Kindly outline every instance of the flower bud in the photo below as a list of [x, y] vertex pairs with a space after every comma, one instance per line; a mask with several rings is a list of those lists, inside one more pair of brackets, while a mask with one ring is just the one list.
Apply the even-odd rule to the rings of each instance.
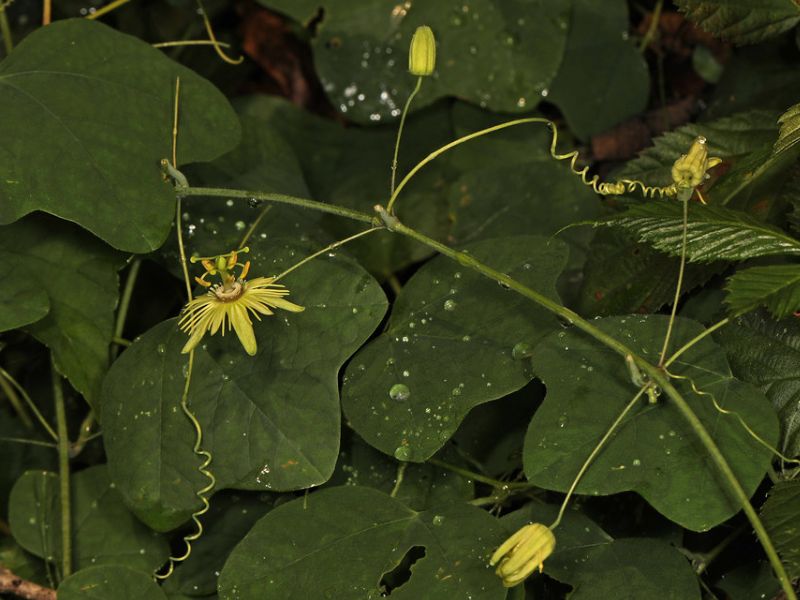
[[512, 587], [522, 582], [537, 568], [542, 572], [544, 560], [554, 551], [556, 540], [552, 530], [541, 523], [532, 523], [523, 527], [506, 540], [494, 553], [489, 561], [491, 566], [498, 564], [495, 572], [502, 579], [504, 587]]
[[721, 163], [722, 159], [714, 157], [709, 158], [706, 143], [706, 138], [699, 136], [694, 141], [688, 153], [680, 156], [674, 163], [671, 171], [673, 182], [677, 188], [693, 188], [699, 185], [705, 180], [707, 170]]
[[433, 32], [429, 26], [421, 26], [416, 29], [413, 35], [411, 42], [409, 56], [409, 64], [408, 69], [411, 74], [419, 76], [427, 76], [432, 74], [435, 68], [436, 54], [436, 44]]

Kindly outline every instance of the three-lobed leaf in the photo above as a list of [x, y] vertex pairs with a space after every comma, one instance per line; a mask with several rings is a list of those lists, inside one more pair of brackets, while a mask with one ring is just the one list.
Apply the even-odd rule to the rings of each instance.
[[414, 511], [388, 495], [368, 487], [346, 486], [319, 491], [280, 506], [261, 519], [232, 552], [220, 576], [219, 595], [222, 600], [258, 600], [269, 597], [297, 600], [316, 597], [377, 599], [386, 596], [389, 575], [412, 548], [416, 548], [416, 563], [403, 569], [411, 577], [390, 591], [392, 597], [419, 600], [471, 597], [475, 600], [501, 600], [507, 595], [499, 579], [487, 566], [489, 555], [504, 539], [505, 533], [498, 521], [479, 508], [457, 503], [422, 512]]
[[78, 223], [118, 249], [143, 253], [159, 248], [167, 236], [174, 213], [174, 190], [162, 177], [159, 160], [171, 156], [171, 135], [176, 79], [181, 78], [180, 120], [178, 154], [179, 163], [210, 160], [237, 145], [240, 124], [224, 96], [206, 80], [169, 59], [148, 44], [95, 21], [70, 18], [33, 31], [0, 65], [0, 140], [0, 223], [8, 224], [38, 209]]
[[[321, 484], [331, 476], [339, 452], [340, 412], [337, 375], [341, 366], [375, 329], [386, 311], [386, 298], [375, 280], [351, 260], [338, 255], [320, 257], [285, 277], [290, 300], [305, 307], [304, 313], [278, 313], [253, 323], [259, 350], [255, 356], [247, 356], [232, 331], [207, 337], [196, 349], [187, 402], [203, 427], [203, 447], [212, 452], [216, 489], [293, 490]], [[111, 474], [130, 509], [152, 527], [163, 531], [180, 525], [200, 504], [195, 492], [208, 482], [197, 470], [200, 460], [192, 451], [195, 430], [180, 408], [188, 357], [180, 353], [187, 339], [173, 318], [152, 328], [123, 353], [110, 370], [103, 386], [104, 433]], [[262, 239], [256, 232], [250, 242], [251, 275], [277, 274], [315, 250], [286, 237]]]
[[[667, 397], [651, 405], [644, 398], [633, 408], [591, 464], [575, 490], [581, 494], [605, 495], [631, 490], [637, 492], [667, 518], [690, 530], [705, 531], [734, 515], [740, 508], [691, 426]], [[570, 330], [550, 334], [535, 349], [530, 360], [547, 388], [547, 396], [530, 423], [523, 456], [524, 471], [532, 484], [549, 489], [567, 491], [591, 451], [637, 392], [638, 385], [634, 383], [622, 357], [580, 331]], [[771, 404], [758, 389], [733, 378], [723, 352], [706, 337], [682, 355], [668, 370], [677, 377], [673, 382], [704, 426], [714, 433], [714, 439], [747, 493], [752, 493], [762, 478], [771, 458], [770, 452], [748, 434], [734, 415], [724, 415], [715, 409], [710, 393], [722, 409], [737, 413], [766, 443], [774, 444], [779, 428]], [[657, 360], [669, 320], [664, 316], [626, 316], [592, 321], [604, 332], [619, 339], [645, 359]], [[673, 332], [673, 348], [678, 348], [703, 330], [699, 323], [677, 318]], [[692, 391], [691, 382], [702, 392], [702, 396]]]
[[[497, 399], [522, 387], [534, 377], [526, 353], [544, 336], [559, 325], [553, 316], [521, 296], [504, 289], [494, 282], [443, 257], [438, 257], [425, 265], [406, 283], [396, 301], [386, 330], [357, 353], [346, 369], [342, 388], [343, 408], [349, 423], [366, 442], [399, 460], [419, 462], [426, 460], [447, 442], [472, 407]], [[464, 250], [551, 298], [557, 298], [555, 282], [566, 261], [566, 248], [561, 241], [534, 236], [512, 236], [476, 242]]]

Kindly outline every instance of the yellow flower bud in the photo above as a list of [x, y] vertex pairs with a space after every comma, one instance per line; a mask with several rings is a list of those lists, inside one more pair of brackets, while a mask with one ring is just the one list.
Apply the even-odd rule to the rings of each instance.
[[429, 26], [421, 26], [416, 29], [413, 35], [411, 42], [409, 56], [409, 64], [408, 69], [411, 74], [419, 76], [427, 76], [433, 73], [435, 67], [436, 55], [436, 44], [433, 32]]
[[722, 162], [722, 159], [714, 157], [708, 157], [708, 151], [706, 145], [706, 138], [699, 136], [694, 141], [688, 153], [680, 156], [673, 165], [671, 173], [674, 184], [679, 188], [693, 188], [699, 185], [705, 180], [707, 171]]
[[555, 537], [551, 529], [540, 523], [532, 523], [523, 527], [506, 540], [494, 553], [489, 561], [491, 566], [498, 564], [495, 572], [502, 579], [504, 587], [512, 587], [522, 582], [537, 568], [542, 572], [544, 560], [554, 551], [556, 543]]

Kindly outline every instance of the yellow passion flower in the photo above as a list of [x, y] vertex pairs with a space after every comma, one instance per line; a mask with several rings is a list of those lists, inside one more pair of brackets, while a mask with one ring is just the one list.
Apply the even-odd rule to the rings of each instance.
[[553, 551], [557, 542], [551, 529], [541, 523], [531, 523], [521, 528], [510, 537], [495, 551], [490, 560], [491, 567], [497, 565], [496, 573], [502, 580], [504, 587], [513, 587], [525, 580], [537, 567], [540, 573], [543, 568], [543, 562]]
[[[258, 277], [249, 281], [245, 279], [250, 265], [249, 261], [242, 265], [238, 264], [237, 251], [230, 254], [201, 260], [206, 272], [195, 281], [208, 288], [206, 293], [191, 300], [185, 307], [179, 322], [180, 329], [190, 335], [182, 350], [186, 354], [198, 345], [208, 331], [212, 335], [233, 328], [246, 352], [251, 356], [256, 354], [257, 346], [250, 315], [260, 320], [260, 315], [273, 315], [273, 307], [293, 312], [302, 312], [304, 308], [285, 299], [289, 292], [283, 285], [274, 283], [275, 277]], [[218, 275], [222, 282], [213, 284], [205, 280], [208, 275]], [[238, 266], [242, 269], [238, 277], [233, 274], [233, 269]]]

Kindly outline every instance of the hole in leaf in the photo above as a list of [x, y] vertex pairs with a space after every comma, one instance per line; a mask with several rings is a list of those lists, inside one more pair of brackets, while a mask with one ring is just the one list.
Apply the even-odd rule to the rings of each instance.
[[383, 596], [389, 596], [396, 589], [404, 584], [411, 578], [413, 565], [426, 556], [426, 548], [422, 546], [412, 546], [405, 554], [394, 569], [383, 574], [379, 584], [379, 588]]

